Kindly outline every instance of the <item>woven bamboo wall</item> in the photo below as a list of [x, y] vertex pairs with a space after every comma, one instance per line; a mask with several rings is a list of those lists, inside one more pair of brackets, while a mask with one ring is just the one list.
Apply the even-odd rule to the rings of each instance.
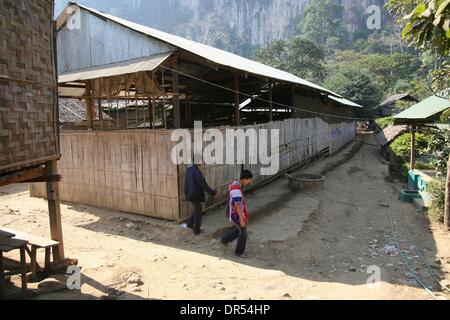
[[17, 169], [21, 169], [33, 163], [38, 163], [57, 154], [57, 120], [55, 87], [56, 75], [53, 60], [53, 1], [47, 0], [0, 0], [1, 13], [0, 18], [0, 174]]
[[[173, 144], [170, 140], [171, 130], [125, 130], [123, 131], [104, 131], [90, 132], [84, 131], [60, 132], [62, 158], [59, 163], [59, 172], [63, 178], [60, 184], [60, 199], [64, 201], [86, 204], [121, 211], [172, 220], [178, 220], [179, 216], [178, 204], [177, 167], [170, 159]], [[45, 185], [41, 183], [32, 184], [30, 192], [32, 196], [45, 197]]]
[[[330, 124], [318, 118], [301, 119], [293, 118], [287, 120], [245, 127], [243, 128], [268, 129], [278, 129], [280, 137], [280, 162], [279, 171], [281, 172], [306, 159], [317, 154], [326, 148], [329, 148], [330, 154], [334, 154], [345, 145], [354, 139], [356, 134], [356, 126], [355, 122], [343, 122]], [[228, 194], [227, 187], [232, 181], [239, 176], [242, 167], [251, 170], [254, 175], [253, 184], [257, 185], [271, 178], [273, 176], [265, 176], [260, 174], [262, 165], [258, 164], [234, 165], [206, 165], [202, 166], [202, 170], [207, 181], [211, 187], [218, 190], [218, 194], [215, 198], [207, 197], [206, 207], [212, 206], [226, 198]], [[180, 164], [179, 169], [180, 218], [184, 218], [189, 216], [191, 212], [191, 205], [185, 200], [184, 193], [184, 181], [186, 166]], [[269, 138], [267, 150], [273, 150]], [[246, 155], [248, 161], [248, 146], [247, 144]], [[229, 152], [225, 149], [224, 153]]]
[[[176, 142], [171, 141], [172, 130], [121, 130], [123, 131], [61, 132], [61, 145], [62, 157], [58, 167], [62, 178], [60, 185], [60, 198], [64, 201], [79, 203], [176, 221], [182, 220], [190, 214], [190, 206], [184, 198], [184, 182], [186, 165], [175, 165], [171, 160], [171, 151]], [[331, 124], [317, 118], [310, 119], [292, 119], [253, 126], [248, 126], [243, 128], [280, 129], [280, 172], [329, 147], [332, 154], [355, 137], [355, 122]], [[206, 165], [201, 168], [209, 185], [220, 192], [216, 198], [207, 197], [206, 208], [227, 197], [227, 187], [240, 173], [242, 165]], [[244, 166], [255, 174], [254, 184], [258, 184], [266, 180], [271, 176], [261, 176], [261, 165], [249, 164]], [[45, 196], [45, 184], [32, 184], [31, 195], [41, 197]], [[245, 155], [248, 162], [248, 148]], [[268, 150], [274, 148], [268, 144]], [[225, 149], [224, 154], [230, 151]], [[223, 133], [226, 129], [220, 129]]]

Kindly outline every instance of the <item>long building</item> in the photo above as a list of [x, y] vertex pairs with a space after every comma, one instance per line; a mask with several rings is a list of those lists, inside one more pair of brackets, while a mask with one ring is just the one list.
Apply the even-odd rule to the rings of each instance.
[[[173, 220], [181, 220], [190, 213], [183, 194], [184, 166], [173, 164], [169, 158], [174, 144], [170, 139], [173, 129], [193, 127], [194, 121], [201, 120], [205, 127], [228, 128], [276, 128], [280, 130], [280, 171], [284, 171], [308, 158], [326, 152], [331, 155], [353, 139], [356, 131], [355, 119], [362, 107], [327, 89], [288, 73], [236, 55], [228, 52], [141, 25], [71, 2], [57, 19], [57, 56], [59, 76], [59, 97], [86, 100], [86, 130], [62, 131], [61, 136], [62, 157], [60, 166], [62, 173], [61, 196], [63, 200], [87, 204]], [[213, 205], [228, 195], [226, 185], [239, 173], [242, 164], [205, 166], [205, 175], [214, 187], [219, 189], [220, 197], [208, 200], [207, 206]], [[118, 118], [125, 104], [124, 117], [107, 127], [102, 128], [94, 127], [93, 120], [105, 110], [113, 120]], [[259, 175], [260, 165], [248, 164], [257, 175], [256, 183], [262, 182], [271, 177]], [[41, 195], [39, 187], [35, 186], [31, 193]]]

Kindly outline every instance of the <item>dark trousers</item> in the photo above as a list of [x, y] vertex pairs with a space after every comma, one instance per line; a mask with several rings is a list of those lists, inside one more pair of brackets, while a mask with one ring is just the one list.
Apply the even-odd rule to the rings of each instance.
[[200, 230], [202, 219], [202, 203], [200, 202], [190, 202], [193, 206], [193, 208], [191, 216], [187, 222], [187, 227], [188, 227], [193, 229], [195, 235], [196, 235], [200, 234]]
[[246, 247], [247, 237], [247, 227], [242, 227], [239, 225], [235, 223], [233, 223], [234, 227], [230, 228], [223, 236], [221, 240], [224, 244], [234, 241], [237, 237], [237, 243], [235, 253], [238, 257], [244, 253]]

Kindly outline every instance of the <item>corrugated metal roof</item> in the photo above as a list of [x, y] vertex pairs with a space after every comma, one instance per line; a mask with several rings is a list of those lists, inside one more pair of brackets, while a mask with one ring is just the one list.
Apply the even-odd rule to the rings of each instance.
[[[197, 55], [217, 64], [229, 67], [253, 74], [273, 79], [292, 83], [316, 89], [326, 93], [337, 97], [341, 97], [340, 95], [313, 83], [286, 72], [228, 52], [203, 44], [164, 32], [145, 26], [81, 5], [71, 1], [68, 6], [74, 5], [106, 19], [113, 21], [126, 27], [177, 47]], [[61, 19], [68, 19], [68, 14], [62, 14], [58, 19], [58, 24], [62, 25]]]
[[73, 82], [98, 78], [116, 76], [126, 74], [130, 74], [143, 71], [152, 71], [168, 58], [173, 53], [169, 53], [159, 54], [148, 57], [133, 59], [129, 60], [96, 67], [67, 73], [59, 75], [58, 82], [60, 83]]
[[412, 106], [406, 110], [394, 116], [395, 122], [397, 123], [422, 122], [431, 121], [438, 117], [441, 113], [450, 107], [450, 101], [446, 99], [435, 96], [432, 96]]
[[344, 98], [340, 98], [332, 96], [329, 96], [329, 98], [333, 100], [338, 102], [339, 103], [352, 107], [362, 108], [364, 107], [360, 105], [349, 100]]

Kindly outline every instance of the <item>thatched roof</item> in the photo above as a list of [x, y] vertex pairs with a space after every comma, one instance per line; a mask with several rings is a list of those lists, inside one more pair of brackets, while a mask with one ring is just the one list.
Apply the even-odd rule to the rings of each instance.
[[376, 137], [377, 142], [383, 147], [387, 146], [388, 145], [392, 142], [399, 136], [403, 134], [403, 133], [409, 129], [406, 125], [391, 125], [387, 127], [383, 130], [384, 131], [379, 132]]
[[403, 93], [399, 94], [396, 94], [389, 97], [381, 103], [378, 107], [378, 108], [382, 108], [391, 106], [395, 106], [395, 104], [396, 102], [401, 100], [414, 101], [418, 102], [418, 100], [408, 93]]

